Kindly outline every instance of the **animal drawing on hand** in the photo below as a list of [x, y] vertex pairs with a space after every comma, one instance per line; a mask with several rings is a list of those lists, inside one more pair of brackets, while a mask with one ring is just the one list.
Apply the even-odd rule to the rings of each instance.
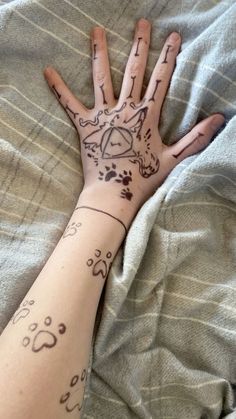
[[[118, 169], [119, 161], [127, 158], [132, 163], [138, 166], [140, 175], [144, 178], [147, 178], [158, 172], [160, 164], [158, 156], [150, 148], [151, 128], [144, 128], [148, 110], [148, 105], [144, 105], [137, 110], [132, 105], [133, 102], [125, 102], [118, 108], [110, 111], [106, 108], [98, 112], [93, 121], [84, 121], [79, 120], [79, 124], [84, 128], [85, 124], [89, 133], [81, 140], [89, 158], [93, 159], [96, 166], [103, 161], [104, 165], [98, 173], [98, 179], [108, 182], [112, 180], [121, 183], [121, 186], [125, 186], [132, 182], [132, 171], [126, 172]], [[132, 199], [132, 193], [125, 194], [121, 191], [121, 197], [130, 200]], [[133, 115], [130, 116], [130, 108], [129, 115], [127, 119], [127, 107], [132, 108]]]

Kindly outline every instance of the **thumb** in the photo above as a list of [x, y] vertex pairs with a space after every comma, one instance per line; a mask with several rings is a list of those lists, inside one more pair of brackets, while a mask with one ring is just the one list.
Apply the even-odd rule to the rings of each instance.
[[171, 160], [173, 165], [175, 166], [181, 161], [187, 157], [194, 154], [207, 147], [211, 140], [213, 136], [225, 122], [225, 117], [221, 114], [214, 114], [205, 119], [199, 123], [187, 134], [180, 140], [176, 143], [168, 147], [167, 152]]

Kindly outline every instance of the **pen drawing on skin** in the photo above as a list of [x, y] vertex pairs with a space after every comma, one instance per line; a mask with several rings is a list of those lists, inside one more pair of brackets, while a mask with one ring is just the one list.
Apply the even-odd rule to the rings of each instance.
[[75, 375], [71, 378], [69, 391], [66, 391], [60, 398], [59, 403], [63, 405], [64, 405], [66, 412], [70, 413], [74, 411], [75, 410], [79, 411], [82, 409], [83, 397], [83, 393], [85, 385], [87, 378], [87, 372], [85, 368], [82, 371], [81, 375], [77, 374]]
[[205, 135], [201, 133], [199, 131], [197, 135], [188, 145], [187, 145], [178, 153], [173, 155], [173, 157], [178, 158], [183, 152], [185, 150], [198, 140], [201, 137]]
[[[121, 167], [126, 160], [135, 165], [140, 175], [146, 179], [156, 174], [160, 168], [160, 162], [156, 148], [152, 147], [152, 143], [151, 138], [154, 131], [149, 122], [149, 114], [152, 108], [158, 101], [158, 91], [162, 81], [159, 77], [148, 87], [145, 97], [137, 104], [134, 98], [135, 85], [138, 81], [137, 76], [131, 73], [128, 88], [128, 95], [123, 103], [118, 102], [116, 108], [109, 108], [104, 105], [108, 105], [106, 97], [105, 82], [99, 85], [102, 97], [103, 107], [100, 108], [92, 119], [88, 119], [81, 117], [77, 120], [77, 124], [81, 127], [87, 129], [81, 135], [81, 143], [88, 158], [92, 160], [98, 169], [97, 179], [101, 181], [117, 183], [121, 186], [119, 193], [120, 198], [131, 201], [134, 195], [132, 190], [133, 170], [127, 170]], [[159, 65], [167, 65], [169, 56], [177, 51], [171, 41], [167, 41], [163, 49], [163, 58]], [[132, 51], [133, 59], [136, 60], [141, 55], [140, 46], [143, 41], [143, 37], [139, 36]], [[179, 152], [171, 155], [176, 159], [188, 148], [204, 134], [199, 132], [197, 137], [195, 138]], [[101, 51], [97, 49], [98, 43], [93, 43], [93, 59], [99, 60]], [[67, 104], [66, 110], [73, 115], [74, 119], [80, 114], [69, 108]], [[53, 89], [58, 99], [62, 96], [53, 84]]]
[[80, 114], [76, 112], [75, 112], [67, 105], [66, 104], [65, 110], [68, 110], [73, 116], [75, 120], [76, 118], [76, 116]]
[[129, 96], [127, 96], [127, 99], [132, 98], [132, 94], [134, 86], [136, 76], [131, 76], [132, 82], [131, 90], [130, 91]]
[[75, 223], [77, 222], [73, 222], [69, 224], [66, 228], [62, 237], [65, 238], [70, 236], [74, 236], [78, 231], [79, 228], [82, 227], [82, 223], [81, 222]]
[[[135, 87], [136, 75], [131, 75], [130, 81], [131, 81], [129, 93], [126, 101], [125, 101], [114, 109], [110, 109], [106, 107], [99, 109], [93, 119], [87, 119], [81, 116], [77, 122], [79, 126], [86, 129], [86, 133], [81, 136], [82, 144], [88, 157], [94, 162], [95, 166], [99, 166], [98, 175], [98, 181], [115, 182], [121, 185], [120, 193], [120, 197], [129, 201], [133, 199], [132, 184], [132, 170], [126, 171], [123, 169], [119, 169], [119, 163], [127, 159], [138, 168], [139, 174], [144, 178], [148, 178], [158, 172], [160, 167], [160, 162], [157, 153], [151, 149], [151, 138], [152, 132], [151, 127], [146, 124], [148, 112], [152, 102], [156, 101], [158, 88], [162, 80], [156, 79], [151, 94], [139, 103], [132, 102], [133, 96], [133, 92]], [[143, 37], [138, 37], [135, 48], [134, 57], [139, 57], [139, 50]], [[172, 45], [167, 43], [164, 59], [161, 64], [166, 64]], [[107, 105], [104, 87], [104, 82], [99, 87], [101, 92], [103, 105]], [[97, 43], [93, 43], [93, 59], [99, 60], [99, 54], [97, 48]], [[73, 111], [67, 104], [66, 109], [75, 119], [80, 113]], [[60, 98], [61, 96], [57, 89], [53, 86], [57, 97]], [[128, 107], [132, 109], [133, 114], [129, 112], [129, 116], [127, 119], [127, 113]], [[110, 160], [110, 164], [106, 164], [106, 160]]]
[[155, 99], [155, 95], [158, 88], [158, 86], [161, 81], [162, 80], [156, 80], [156, 84], [152, 95], [150, 99], [149, 100], [149, 101], [153, 101], [154, 103]]
[[169, 63], [167, 61], [167, 57], [170, 49], [172, 45], [167, 45], [167, 48], [165, 54], [164, 61], [163, 59], [162, 64], [164, 64]]
[[26, 347], [30, 345], [31, 350], [36, 353], [42, 350], [47, 349], [53, 348], [57, 344], [58, 340], [57, 333], [63, 335], [66, 331], [66, 327], [64, 323], [60, 323], [57, 327], [57, 332], [52, 331], [52, 318], [49, 316], [47, 316], [44, 321], [44, 325], [39, 327], [39, 324], [35, 322], [30, 324], [28, 328], [29, 336], [32, 332], [32, 337], [26, 336], [24, 337], [22, 343], [23, 346]]
[[15, 324], [17, 323], [28, 316], [29, 315], [31, 311], [31, 307], [35, 304], [35, 301], [33, 300], [26, 300], [24, 301], [23, 301], [17, 310], [14, 314], [11, 319], [13, 324]]
[[138, 40], [136, 50], [134, 55], [137, 57], [138, 56], [139, 56], [138, 50], [139, 50], [140, 41], [142, 40], [142, 37], [138, 37]]
[[104, 280], [107, 276], [111, 267], [112, 263], [110, 260], [112, 258], [112, 254], [109, 250], [105, 255], [105, 257], [102, 256], [102, 251], [96, 248], [93, 257], [89, 258], [87, 261], [87, 266], [91, 268], [93, 277], [94, 276], [98, 277], [100, 276]]
[[104, 86], [104, 82], [103, 84], [99, 86], [101, 90], [103, 98], [103, 104], [107, 104], [107, 102], [105, 97]]
[[94, 60], [97, 59], [96, 52], [97, 44], [94, 44], [94, 48], [93, 57]]

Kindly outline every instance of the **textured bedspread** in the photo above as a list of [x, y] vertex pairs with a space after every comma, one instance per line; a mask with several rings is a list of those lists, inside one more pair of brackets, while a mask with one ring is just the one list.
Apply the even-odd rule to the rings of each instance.
[[94, 25], [99, 24], [107, 28], [111, 64], [115, 90], [118, 94], [133, 35], [134, 22], [140, 17], [148, 17], [153, 23], [152, 40], [146, 78], [146, 83], [166, 37], [171, 30], [178, 30], [183, 36], [182, 50], [178, 57], [176, 70], [163, 108], [161, 131], [166, 145], [176, 141], [199, 120], [214, 112], [224, 112], [227, 122], [206, 150], [188, 158], [177, 167], [140, 211], [133, 223], [123, 247], [115, 259], [99, 307], [91, 356], [91, 373], [86, 392], [83, 417], [90, 419], [168, 419], [197, 419], [236, 418], [236, 133], [236, 52], [236, 4], [234, 0], [221, 1], [213, 0], [102, 0], [17, 0], [0, 2], [0, 264], [0, 331], [4, 328], [16, 308], [32, 284], [56, 245], [74, 208], [83, 184], [78, 138], [73, 125], [48, 88], [41, 71], [49, 63], [59, 70], [74, 93], [88, 106], [93, 106], [89, 32]]

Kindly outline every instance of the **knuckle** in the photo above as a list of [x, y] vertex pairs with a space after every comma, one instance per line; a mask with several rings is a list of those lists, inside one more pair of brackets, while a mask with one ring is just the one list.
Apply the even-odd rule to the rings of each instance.
[[98, 71], [96, 72], [95, 73], [95, 81], [99, 83], [102, 82], [104, 82], [105, 78], [105, 72], [103, 71]]
[[[204, 147], [205, 147], [206, 143], [206, 138], [204, 134], [202, 133], [197, 132], [194, 134], [195, 142], [196, 140], [196, 145], [201, 148]], [[194, 142], [194, 139], [193, 140]]]
[[162, 79], [161, 80], [165, 79], [168, 75], [167, 68], [162, 66], [161, 65], [158, 69], [157, 74], [158, 79]]
[[141, 71], [143, 66], [142, 65], [141, 63], [134, 62], [132, 63], [131, 63], [130, 67], [130, 71], [129, 71], [131, 75], [136, 75]]

